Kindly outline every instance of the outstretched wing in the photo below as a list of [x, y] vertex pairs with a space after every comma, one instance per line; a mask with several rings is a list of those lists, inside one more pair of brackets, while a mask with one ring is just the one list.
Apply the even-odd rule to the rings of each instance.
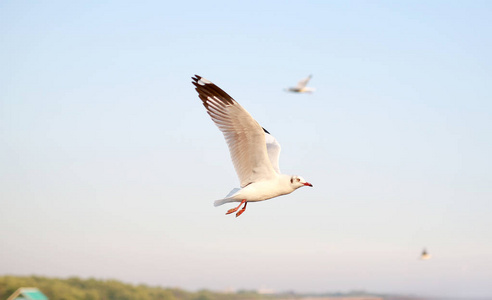
[[299, 89], [305, 88], [312, 76], [313, 75], [309, 75], [308, 77], [298, 82], [297, 87]]
[[281, 146], [280, 145], [277, 141], [267, 130], [263, 128], [263, 129], [265, 133], [265, 137], [268, 155], [271, 163], [275, 171], [279, 174], [280, 174], [279, 165], [279, 155], [281, 150]]
[[262, 128], [250, 114], [225, 92], [214, 84], [201, 76], [195, 75], [192, 82], [195, 86], [199, 96], [208, 113], [214, 122], [222, 132], [228, 145], [231, 157], [237, 174], [242, 188], [250, 183], [276, 176], [274, 168], [268, 156], [264, 132]]

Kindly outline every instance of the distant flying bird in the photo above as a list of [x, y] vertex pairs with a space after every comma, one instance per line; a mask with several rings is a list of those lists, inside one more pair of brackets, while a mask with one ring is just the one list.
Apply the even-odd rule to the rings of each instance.
[[423, 260], [427, 260], [431, 258], [431, 255], [427, 253], [426, 249], [424, 248], [421, 255], [420, 259]]
[[299, 176], [281, 174], [278, 165], [280, 149], [280, 145], [270, 133], [259, 125], [249, 113], [224, 91], [208, 80], [196, 74], [192, 82], [209, 115], [222, 132], [228, 145], [230, 153], [235, 169], [240, 181], [240, 188], [233, 189], [224, 199], [216, 200], [213, 205], [218, 206], [230, 202], [241, 202], [238, 206], [232, 209], [228, 210], [226, 214], [234, 213], [244, 204], [243, 208], [236, 213], [236, 218], [245, 211], [247, 203], [265, 200], [290, 193], [300, 187], [312, 185]]
[[287, 91], [293, 92], [296, 93], [310, 93], [315, 91], [315, 88], [307, 87], [306, 86], [311, 78], [312, 78], [312, 75], [309, 75], [308, 77], [298, 82], [297, 86], [288, 88]]

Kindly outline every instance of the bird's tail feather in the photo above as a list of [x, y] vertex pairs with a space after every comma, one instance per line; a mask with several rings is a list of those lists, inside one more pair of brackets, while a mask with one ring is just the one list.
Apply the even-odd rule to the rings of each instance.
[[222, 199], [214, 201], [214, 206], [219, 206], [229, 202], [236, 202], [237, 200], [231, 197], [235, 194], [242, 189], [238, 188], [234, 188], [228, 193], [224, 199]]
[[214, 206], [216, 207], [224, 204], [229, 202], [233, 202], [237, 200], [230, 198], [225, 198], [223, 199], [222, 199], [214, 201]]

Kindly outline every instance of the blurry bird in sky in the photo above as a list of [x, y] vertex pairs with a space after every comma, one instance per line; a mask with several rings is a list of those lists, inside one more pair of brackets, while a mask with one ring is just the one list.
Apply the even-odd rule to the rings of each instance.
[[431, 255], [429, 254], [428, 253], [425, 248], [424, 248], [420, 257], [421, 260], [427, 260], [431, 258]]
[[[226, 140], [235, 169], [240, 181], [240, 188], [235, 188], [223, 199], [215, 201], [213, 205], [218, 206], [230, 202], [241, 202], [237, 207], [228, 210], [226, 214], [236, 213], [236, 218], [245, 211], [247, 203], [265, 200], [290, 193], [302, 186], [313, 186], [299, 176], [281, 174], [278, 166], [280, 146], [276, 139], [253, 118], [249, 113], [224, 91], [214, 84], [201, 76], [195, 75], [192, 82], [209, 115], [222, 132]], [[243, 209], [238, 210], [244, 204]]]
[[308, 77], [299, 81], [296, 87], [291, 87], [287, 89], [287, 91], [295, 93], [311, 93], [315, 91], [315, 88], [309, 87], [307, 87], [307, 85], [309, 81], [312, 77], [312, 75], [309, 75]]

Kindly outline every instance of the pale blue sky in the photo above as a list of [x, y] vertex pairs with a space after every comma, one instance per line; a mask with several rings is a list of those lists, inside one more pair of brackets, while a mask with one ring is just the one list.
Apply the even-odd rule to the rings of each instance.
[[[365, 289], [370, 291], [465, 297], [492, 296], [492, 88], [492, 3], [488, 1], [277, 1], [236, 4], [229, 1], [134, 2], [114, 1], [1, 1], [0, 12], [0, 274], [95, 277], [191, 289], [262, 288], [317, 292]], [[226, 195], [238, 182], [223, 137], [205, 112], [190, 81], [193, 74], [204, 76], [228, 92], [277, 138], [283, 148], [279, 162], [282, 172], [301, 175], [315, 186], [267, 202], [251, 204], [241, 217], [223, 216], [228, 207], [213, 208], [213, 201]], [[313, 95], [286, 94], [282, 89], [313, 73], [310, 85], [318, 89]], [[424, 245], [434, 258], [426, 262], [417, 259]]]

